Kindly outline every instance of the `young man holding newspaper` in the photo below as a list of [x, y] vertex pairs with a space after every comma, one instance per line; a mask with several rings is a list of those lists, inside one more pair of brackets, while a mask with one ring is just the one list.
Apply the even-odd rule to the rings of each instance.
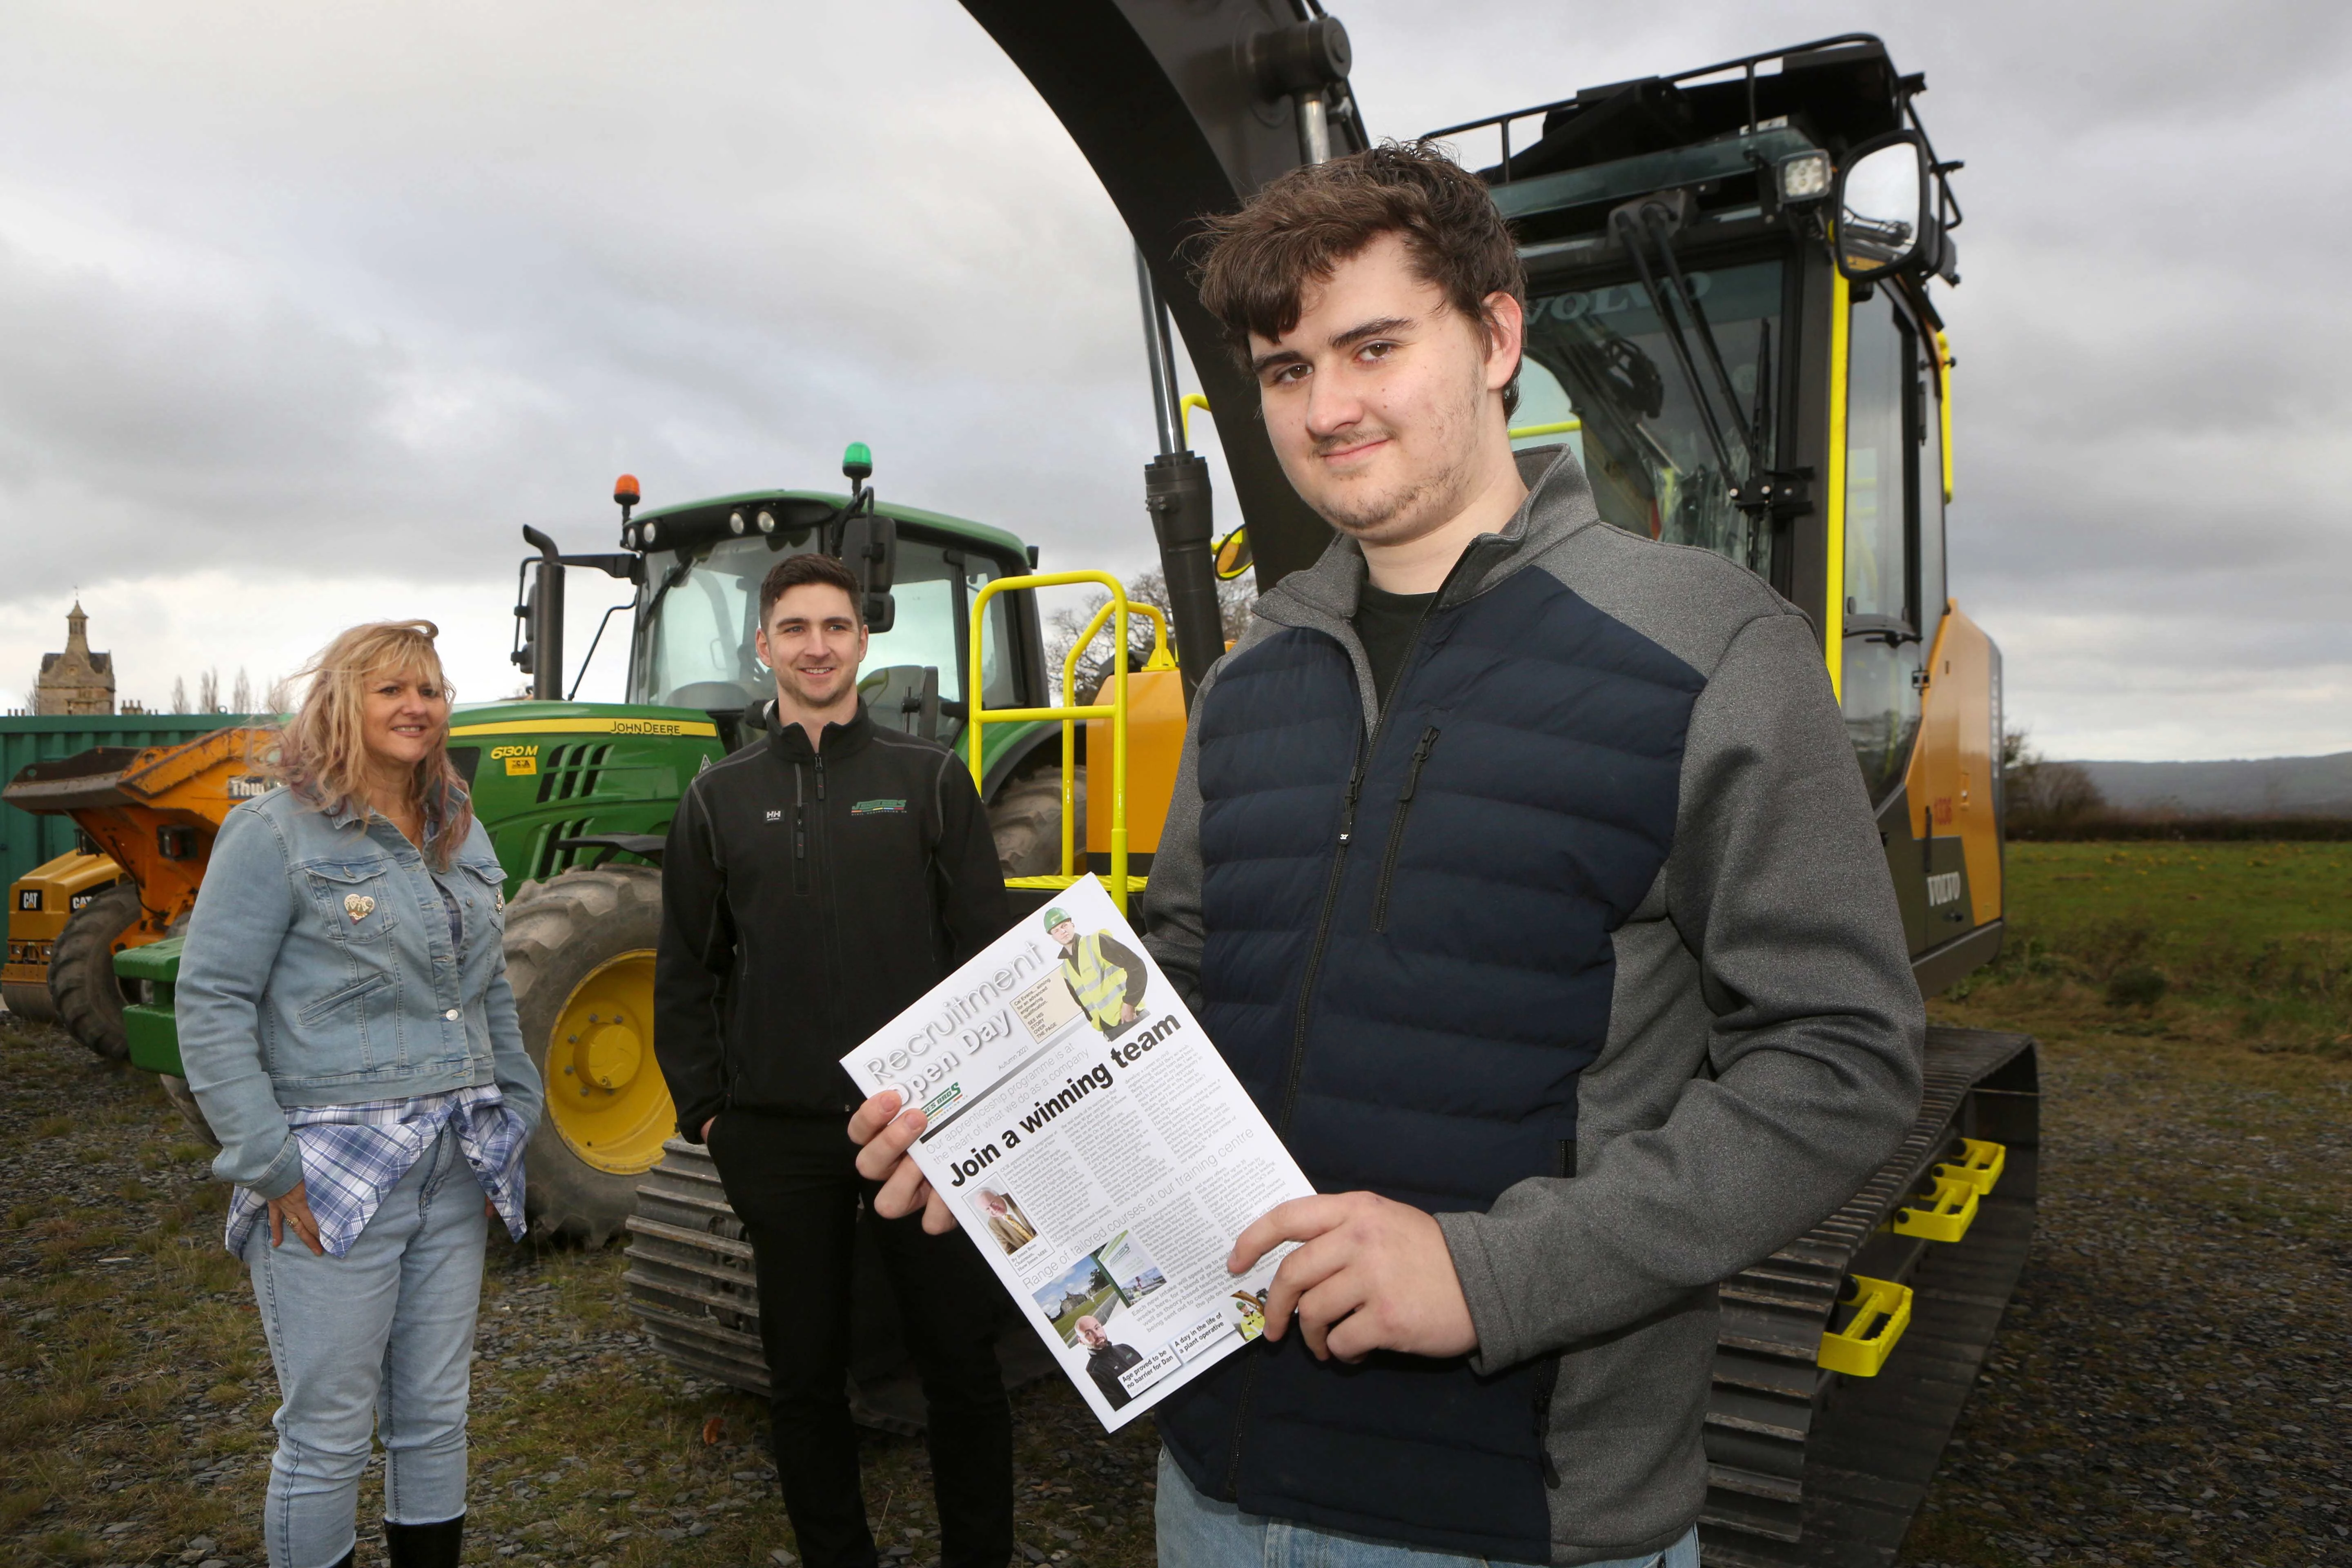
[[986, 1310], [998, 1287], [965, 1237], [858, 1214], [863, 1193], [844, 1125], [858, 1094], [836, 1059], [999, 935], [1010, 919], [987, 817], [967, 771], [940, 745], [874, 727], [858, 700], [856, 678], [866, 644], [856, 577], [832, 557], [806, 553], [782, 558], [761, 584], [757, 652], [774, 672], [777, 698], [766, 736], [701, 773], [686, 791], [667, 837], [656, 1000], [656, 1053], [688, 1139], [705, 1142], [753, 1247], [772, 1399], [772, 1447], [801, 1556], [812, 1568], [870, 1568], [875, 1562], [845, 1388], [852, 1326], [850, 1276], [856, 1226], [871, 1224], [924, 1391], [946, 1568], [1003, 1568], [1013, 1553], [1011, 1419]]
[[[1213, 227], [1202, 292], [1258, 376], [1265, 426], [1294, 486], [1339, 532], [1321, 561], [1261, 597], [1251, 629], [1202, 685], [1149, 893], [1147, 946], [1321, 1194], [1282, 1204], [1241, 1232], [1229, 1263], [1237, 1272], [1290, 1242], [1265, 1307], [1266, 1339], [1181, 1389], [1154, 1412], [1166, 1444], [1157, 1511], [1162, 1568], [1513, 1561], [1695, 1568], [1717, 1282], [1804, 1231], [1849, 1196], [1901, 1140], [1920, 1094], [1924, 1022], [1873, 819], [1811, 627], [1751, 574], [1713, 554], [1656, 543], [1603, 524], [1570, 453], [1509, 447], [1526, 285], [1514, 243], [1481, 184], [1429, 147], [1388, 147], [1289, 173]], [[852, 1119], [882, 1211], [952, 1221], [900, 1155], [919, 1122], [884, 1094]]]

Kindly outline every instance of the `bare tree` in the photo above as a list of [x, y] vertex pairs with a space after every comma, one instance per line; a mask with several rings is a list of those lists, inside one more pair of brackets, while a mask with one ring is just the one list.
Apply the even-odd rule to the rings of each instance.
[[196, 702], [196, 711], [206, 714], [220, 712], [219, 699], [219, 677], [216, 667], [206, 670], [199, 676]]
[[[1047, 669], [1057, 694], [1064, 662], [1087, 624], [1108, 601], [1107, 594], [1094, 593], [1084, 608], [1056, 610], [1047, 628]], [[1114, 665], [1112, 635], [1108, 621], [1079, 658], [1075, 689], [1080, 703], [1090, 702]], [[1245, 577], [1218, 584], [1223, 636], [1229, 646], [1245, 631], [1256, 593], [1252, 579]], [[1150, 605], [1168, 616], [1173, 615], [1163, 573], [1156, 567], [1135, 575], [1125, 586], [1129, 601]], [[1129, 626], [1129, 669], [1141, 669], [1154, 647], [1154, 630], [1149, 616], [1132, 616]]]
[[188, 695], [184, 678], [175, 676], [172, 689], [170, 710], [175, 714], [184, 714], [190, 711]]
[[295, 679], [289, 675], [281, 675], [269, 681], [265, 700], [267, 710], [273, 714], [282, 714], [290, 710], [294, 699]]
[[239, 667], [234, 679], [228, 711], [238, 714], [246, 714], [252, 711], [253, 692], [250, 679], [245, 667]]
[[2005, 731], [2002, 740], [2002, 778], [2007, 823], [2011, 831], [2069, 826], [2105, 810], [2107, 803], [2088, 772], [2077, 763], [2049, 761], [2029, 743], [2026, 731], [2021, 728]]

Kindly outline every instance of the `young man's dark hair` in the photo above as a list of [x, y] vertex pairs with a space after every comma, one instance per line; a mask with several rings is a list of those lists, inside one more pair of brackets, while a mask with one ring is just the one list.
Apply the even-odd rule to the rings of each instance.
[[[1516, 243], [1483, 181], [1456, 164], [1439, 143], [1424, 142], [1387, 143], [1350, 157], [1294, 169], [1270, 182], [1243, 209], [1203, 220], [1198, 282], [1203, 304], [1225, 328], [1227, 344], [1247, 366], [1251, 336], [1277, 341], [1297, 326], [1304, 291], [1384, 232], [1401, 236], [1420, 276], [1442, 289], [1452, 308], [1492, 331], [1491, 296], [1502, 292], [1526, 304], [1526, 278]], [[1516, 380], [1504, 396], [1507, 415], [1517, 405]]]
[[[1415, 1553], [1617, 1568], [1696, 1568], [1719, 1280], [1767, 1257], [1843, 1204], [1902, 1141], [1919, 1103], [1925, 1020], [1882, 847], [1820, 649], [1806, 618], [1739, 563], [1604, 523], [1572, 448], [1512, 449], [1507, 411], [1527, 314], [1507, 236], [1479, 184], [1429, 149], [1387, 147], [1284, 175], [1220, 226], [1202, 270], [1208, 295], [1245, 346], [1267, 437], [1293, 487], [1339, 533], [1318, 562], [1266, 589], [1243, 637], [1200, 683], [1142, 912], [1146, 947], [1315, 1187], [1243, 1228], [1228, 1261], [1238, 1273], [1288, 1242], [1265, 1306], [1266, 1341], [1205, 1371], [1152, 1410], [1164, 1447], [1157, 1493], [1160, 1568], [1275, 1560], [1411, 1562]], [[883, 1214], [916, 1206], [920, 1172], [893, 1169], [920, 1121], [870, 1100], [851, 1122]]]
[[834, 586], [846, 594], [860, 625], [864, 624], [863, 596], [856, 577], [837, 557], [812, 552], [786, 556], [771, 568], [761, 581], [759, 601], [760, 622], [763, 627], [775, 603], [791, 589], [813, 584]]

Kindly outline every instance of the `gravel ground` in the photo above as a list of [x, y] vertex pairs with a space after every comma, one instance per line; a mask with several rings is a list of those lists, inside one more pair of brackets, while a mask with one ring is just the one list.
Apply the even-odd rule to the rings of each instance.
[[1946, 1011], [1955, 1022], [2028, 1019], [2043, 1040], [2043, 1176], [2036, 1244], [2000, 1334], [1902, 1561], [1912, 1564], [2125, 1563], [2352, 1565], [2352, 1071], [2340, 1058], [2271, 1053], [2120, 1028], [2115, 1012], [2060, 987], [2044, 995], [2013, 992]]
[[[2352, 1066], [2125, 1032], [2093, 1002], [2006, 989], [1948, 1011], [1955, 1022], [2032, 1027], [2045, 1038], [2044, 1191], [2040, 1235], [2019, 1298], [1904, 1562], [1914, 1564], [2137, 1563], [2352, 1564], [2351, 1243], [2345, 1226]], [[240, 1269], [218, 1249], [224, 1195], [149, 1079], [101, 1067], [60, 1035], [0, 1021], [0, 1563], [253, 1564], [274, 1397], [265, 1351]], [[619, 1298], [621, 1255], [495, 1246], [477, 1360], [471, 1563], [639, 1565], [766, 1563], [793, 1545], [762, 1452], [763, 1414], [753, 1402], [676, 1373], [646, 1352]], [[1057, 1383], [1018, 1394], [1019, 1536], [1030, 1562], [1106, 1568], [1150, 1563], [1152, 1440], [1148, 1422], [1108, 1438]], [[939, 1552], [920, 1443], [874, 1436], [865, 1443], [869, 1505], [892, 1563], [923, 1568]], [[377, 1477], [362, 1491], [362, 1520], [378, 1517]]]

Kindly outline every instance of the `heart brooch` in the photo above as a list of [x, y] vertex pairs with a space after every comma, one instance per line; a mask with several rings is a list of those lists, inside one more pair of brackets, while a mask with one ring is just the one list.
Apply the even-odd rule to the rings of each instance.
[[353, 893], [346, 895], [344, 907], [351, 921], [355, 924], [364, 920], [375, 908], [376, 900], [373, 896]]

